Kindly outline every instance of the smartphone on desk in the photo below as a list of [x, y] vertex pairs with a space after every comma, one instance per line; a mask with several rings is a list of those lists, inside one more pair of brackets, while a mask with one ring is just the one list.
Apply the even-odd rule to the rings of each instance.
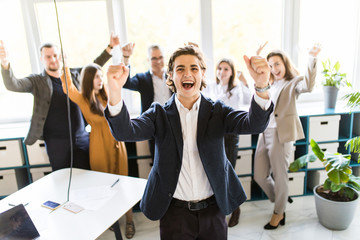
[[54, 210], [58, 208], [59, 206], [60, 208], [60, 204], [52, 201], [47, 201], [43, 203], [42, 206], [42, 207], [49, 208], [49, 209]]

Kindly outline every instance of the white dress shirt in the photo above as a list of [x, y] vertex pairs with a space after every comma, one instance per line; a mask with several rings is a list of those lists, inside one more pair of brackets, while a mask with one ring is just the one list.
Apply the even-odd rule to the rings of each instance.
[[[274, 82], [269, 90], [271, 99], [274, 104], [274, 109], [275, 107], [281, 91], [285, 85], [285, 83], [286, 83], [284, 79], [280, 80], [275, 80]], [[269, 125], [268, 123], [268, 128], [276, 128], [277, 126], [274, 114], [274, 111], [273, 111], [270, 116]]]
[[154, 75], [152, 71], [150, 69], [150, 73], [152, 77], [153, 86], [154, 90], [154, 102], [157, 102], [161, 104], [162, 105], [164, 105], [169, 98], [171, 97], [171, 93], [169, 90], [169, 88], [166, 83], [165, 72], [164, 70], [162, 78], [157, 77], [159, 76]]
[[184, 107], [176, 96], [175, 101], [179, 113], [183, 139], [183, 155], [182, 164], [176, 189], [173, 197], [185, 201], [193, 201], [205, 199], [214, 194], [202, 164], [198, 150], [196, 138], [197, 135], [198, 115], [201, 97], [195, 102], [191, 110]]
[[[214, 100], [214, 101], [219, 100], [223, 101], [226, 105], [230, 106], [236, 110], [238, 110], [242, 109], [244, 105], [246, 105], [250, 104], [251, 99], [252, 95], [248, 87], [247, 87], [241, 82], [240, 82], [229, 92], [226, 90], [228, 89], [228, 85], [217, 84], [216, 82], [212, 82], [207, 85], [207, 86], [202, 92], [207, 96]], [[230, 95], [231, 92], [231, 97]]]

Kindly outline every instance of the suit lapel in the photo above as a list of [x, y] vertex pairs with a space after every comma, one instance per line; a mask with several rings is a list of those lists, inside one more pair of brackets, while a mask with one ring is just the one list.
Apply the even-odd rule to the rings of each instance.
[[173, 94], [169, 101], [165, 104], [166, 113], [168, 117], [169, 121], [173, 134], [175, 138], [177, 148], [179, 152], [180, 159], [182, 159], [183, 149], [183, 144], [182, 131], [179, 113], [178, 112], [175, 101], [175, 94]]
[[148, 93], [152, 94], [152, 98], [151, 100], [153, 103], [154, 99], [154, 90], [153, 81], [150, 71], [147, 71], [145, 75], [145, 77], [148, 83], [148, 85], [150, 89], [149, 88]]
[[202, 98], [200, 103], [198, 119], [197, 128], [197, 143], [199, 147], [200, 140], [204, 137], [205, 131], [207, 127], [208, 119], [210, 118], [212, 111], [211, 112], [212, 106], [213, 105], [202, 96], [204, 95], [201, 95], [201, 99]]

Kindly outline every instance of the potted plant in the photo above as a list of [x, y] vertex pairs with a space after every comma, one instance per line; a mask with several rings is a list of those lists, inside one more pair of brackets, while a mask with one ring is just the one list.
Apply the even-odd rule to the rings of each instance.
[[351, 85], [346, 79], [346, 73], [341, 73], [339, 72], [340, 68], [340, 64], [338, 60], [334, 65], [331, 65], [330, 59], [328, 59], [322, 62], [323, 68], [322, 75], [323, 73], [324, 79], [322, 83], [324, 92], [324, 97], [325, 109], [328, 108], [335, 108], [338, 93], [340, 86], [351, 86]]
[[313, 152], [299, 158], [290, 164], [289, 171], [297, 171], [305, 166], [309, 162], [313, 162], [318, 160], [322, 162], [327, 173], [327, 178], [324, 183], [315, 186], [313, 190], [315, 198], [315, 203], [318, 217], [321, 224], [329, 229], [338, 230], [344, 230], [349, 226], [354, 216], [355, 210], [360, 199], [358, 191], [360, 191], [360, 177], [353, 176], [351, 167], [349, 166], [350, 162], [350, 154], [345, 155], [338, 153], [333, 153], [323, 152], [315, 141], [311, 140], [310, 144]]

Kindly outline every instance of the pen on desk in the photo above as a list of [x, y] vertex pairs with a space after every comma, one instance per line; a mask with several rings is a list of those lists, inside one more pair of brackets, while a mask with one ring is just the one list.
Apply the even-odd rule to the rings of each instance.
[[119, 177], [111, 186], [111, 188], [115, 186], [119, 181]]

